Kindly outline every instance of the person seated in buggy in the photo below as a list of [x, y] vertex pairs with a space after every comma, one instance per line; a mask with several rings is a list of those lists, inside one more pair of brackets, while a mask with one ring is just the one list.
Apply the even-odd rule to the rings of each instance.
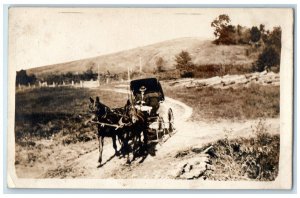
[[140, 93], [136, 95], [135, 99], [135, 103], [138, 105], [147, 106], [153, 107], [152, 108], [150, 112], [150, 116], [156, 116], [158, 115], [157, 112], [159, 108], [160, 104], [160, 102], [159, 104], [161, 96], [160, 92], [146, 92], [147, 88], [144, 86], [143, 86], [139, 89], [140, 91]]

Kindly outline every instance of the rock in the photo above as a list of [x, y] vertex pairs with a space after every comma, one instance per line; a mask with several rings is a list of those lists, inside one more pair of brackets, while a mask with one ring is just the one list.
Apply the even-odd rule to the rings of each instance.
[[269, 84], [271, 84], [273, 81], [270, 79], [266, 80], [265, 79], [264, 83]]
[[280, 82], [279, 81], [277, 82], [273, 82], [272, 85], [275, 86], [280, 86]]
[[245, 78], [250, 79], [248, 78], [252, 78], [253, 74], [249, 73], [251, 74], [245, 74]]
[[260, 76], [266, 75], [268, 72], [266, 70], [262, 72], [261, 71]]
[[197, 157], [190, 159], [189, 159], [180, 166], [179, 171], [176, 172], [176, 176], [177, 178], [188, 179], [192, 179], [199, 178], [205, 174], [206, 170], [210, 170], [212, 169], [210, 164], [209, 155], [204, 153], [199, 154], [201, 155], [197, 155]]
[[207, 83], [203, 82], [197, 82], [196, 85], [198, 87], [202, 87], [207, 86]]

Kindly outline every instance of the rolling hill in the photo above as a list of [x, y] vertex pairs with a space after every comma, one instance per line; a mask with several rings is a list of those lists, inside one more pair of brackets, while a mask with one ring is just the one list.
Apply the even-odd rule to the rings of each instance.
[[135, 71], [139, 68], [140, 60], [141, 58], [141, 64], [144, 72], [150, 72], [154, 70], [156, 66], [155, 62], [161, 56], [165, 62], [165, 69], [169, 69], [174, 68], [175, 56], [183, 50], [188, 51], [192, 57], [192, 61], [197, 65], [219, 64], [232, 65], [247, 65], [256, 60], [258, 52], [253, 51], [250, 46], [233, 45], [229, 46], [212, 44], [211, 41], [198, 38], [180, 38], [178, 39], [170, 40], [146, 46], [100, 56], [79, 60], [34, 68], [28, 70], [28, 74], [34, 74], [37, 76], [46, 75], [52, 73], [56, 73], [56, 74], [69, 72], [76, 73], [81, 73], [85, 71], [89, 68], [91, 68], [96, 72], [98, 68], [98, 64], [101, 72], [105, 72], [108, 70], [112, 73], [121, 73], [127, 71], [128, 67]]

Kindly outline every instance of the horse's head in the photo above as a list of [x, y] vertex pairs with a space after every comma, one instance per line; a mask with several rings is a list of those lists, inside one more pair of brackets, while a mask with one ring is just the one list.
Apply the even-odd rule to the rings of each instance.
[[93, 118], [97, 118], [99, 119], [104, 118], [106, 117], [108, 112], [108, 108], [104, 105], [101, 103], [100, 102], [100, 98], [97, 96], [95, 100], [91, 97], [89, 98], [90, 100], [89, 108], [89, 112], [92, 113]]
[[125, 106], [125, 112], [126, 116], [130, 119], [133, 124], [134, 124], [141, 120], [142, 119], [144, 118], [141, 116], [142, 112], [138, 111], [135, 107], [133, 103], [130, 102], [130, 100], [128, 100]]

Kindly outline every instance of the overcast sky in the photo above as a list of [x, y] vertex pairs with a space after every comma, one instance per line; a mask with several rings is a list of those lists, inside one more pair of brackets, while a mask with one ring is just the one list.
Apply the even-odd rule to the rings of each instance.
[[213, 39], [213, 30], [210, 26], [211, 21], [220, 14], [228, 14], [234, 25], [239, 24], [250, 27], [256, 25], [265, 24], [267, 29], [283, 24], [285, 19], [283, 15], [287, 13], [277, 9], [187, 9], [140, 9], [76, 8], [14, 8], [9, 10], [9, 48], [10, 62], [17, 70], [58, 63], [76, 60], [100, 55], [133, 48], [171, 39], [183, 37], [201, 37], [205, 39]]

